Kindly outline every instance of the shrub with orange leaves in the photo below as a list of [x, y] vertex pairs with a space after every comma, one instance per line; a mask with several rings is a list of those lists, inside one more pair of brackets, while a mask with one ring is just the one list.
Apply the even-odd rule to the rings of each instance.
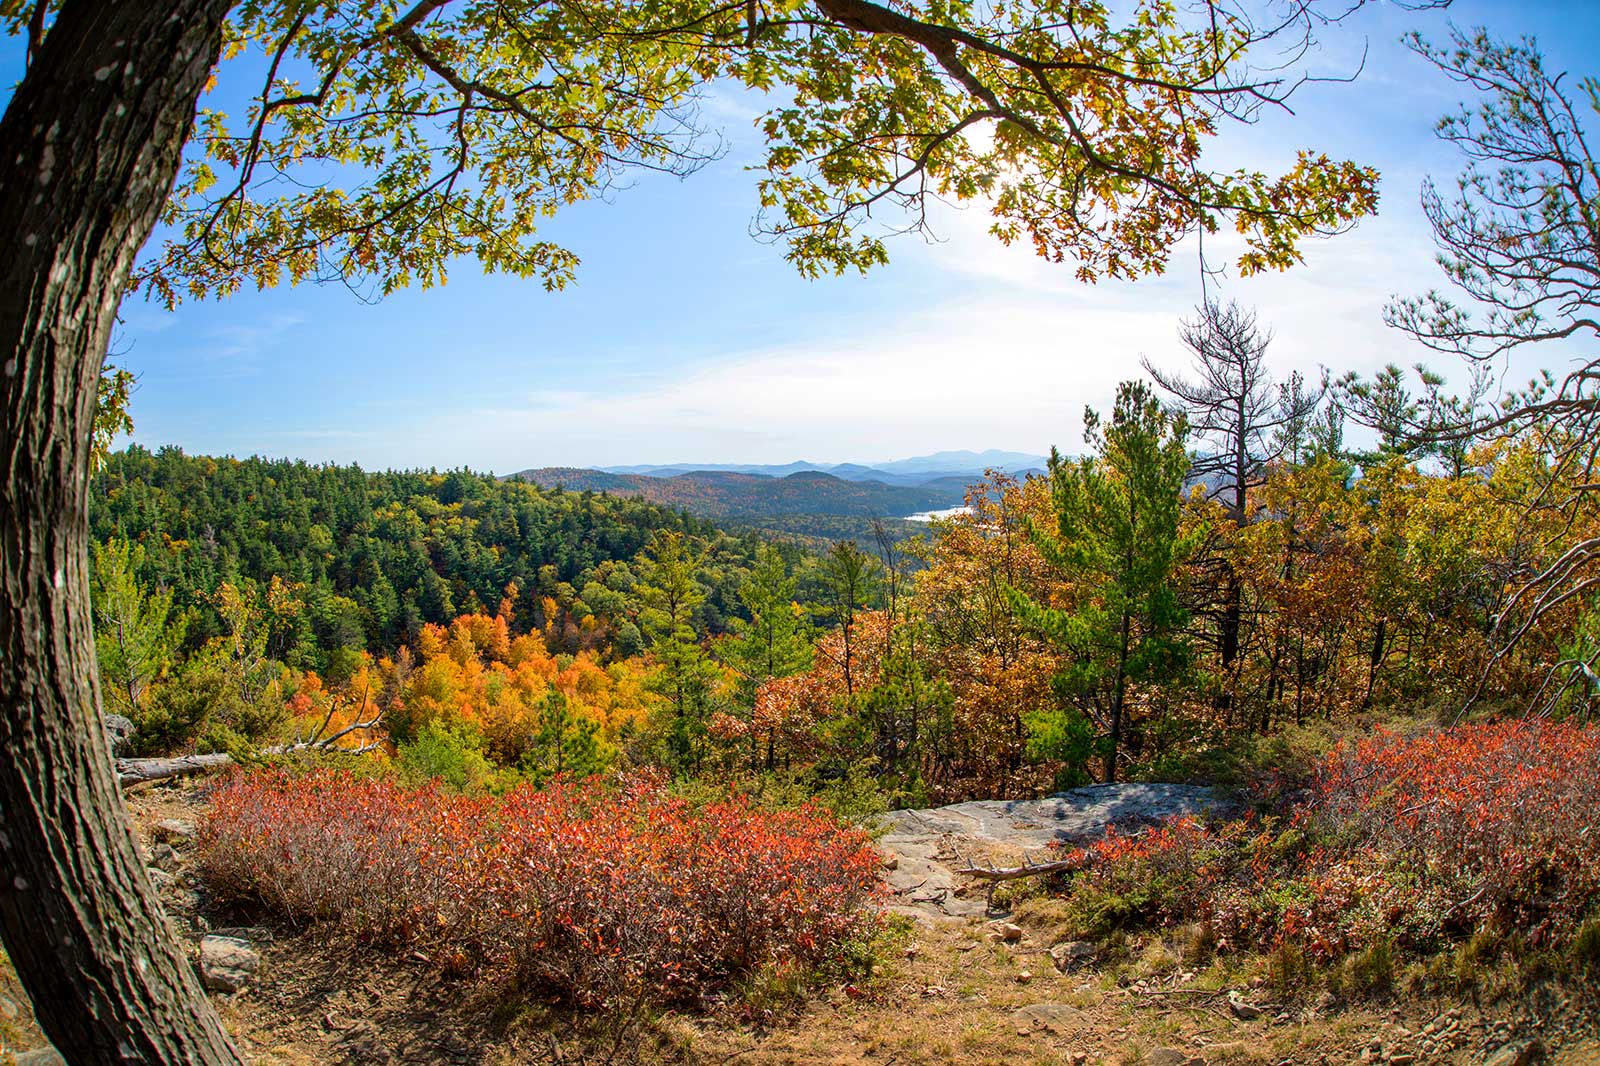
[[1215, 827], [1181, 818], [1136, 836], [1111, 835], [1077, 854], [1089, 869], [1072, 887], [1073, 896], [1088, 912], [1117, 921], [1207, 921], [1226, 947], [1268, 948], [1289, 942], [1313, 959], [1332, 959], [1382, 941], [1415, 951], [1431, 951], [1482, 928], [1518, 932], [1537, 945], [1569, 936], [1600, 907], [1600, 728], [1525, 718], [1408, 735], [1382, 730], [1329, 753], [1306, 795], [1293, 802], [1283, 817], [1243, 819]]
[[498, 799], [474, 798], [330, 772], [302, 775], [260, 771], [236, 774], [218, 789], [199, 837], [200, 871], [210, 887], [224, 898], [258, 903], [295, 920], [332, 920], [366, 939], [423, 948], [449, 970], [496, 972], [581, 1005], [621, 1005], [646, 999], [695, 1004], [704, 993], [769, 964], [821, 965], [877, 927], [878, 861], [865, 834], [814, 808], [760, 812], [737, 800], [698, 808], [666, 792], [659, 778], [639, 778], [616, 785], [560, 779], [540, 790], [525, 785]]

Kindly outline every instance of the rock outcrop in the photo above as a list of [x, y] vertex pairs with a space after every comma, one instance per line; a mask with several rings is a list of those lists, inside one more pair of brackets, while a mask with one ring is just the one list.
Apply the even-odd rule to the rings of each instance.
[[981, 889], [972, 891], [958, 870], [968, 860], [998, 853], [1042, 859], [1049, 844], [1081, 845], [1099, 839], [1111, 825], [1129, 833], [1172, 816], [1201, 814], [1219, 805], [1217, 797], [1209, 787], [1172, 784], [1116, 783], [1083, 787], [1036, 800], [973, 801], [930, 809], [893, 811], [885, 816], [886, 830], [879, 842], [885, 856], [884, 877], [902, 908], [925, 914], [980, 915], [987, 911], [987, 894]]

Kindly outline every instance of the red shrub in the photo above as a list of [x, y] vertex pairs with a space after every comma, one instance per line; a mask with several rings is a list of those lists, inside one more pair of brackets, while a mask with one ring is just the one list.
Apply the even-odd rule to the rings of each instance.
[[334, 919], [369, 937], [425, 947], [453, 969], [500, 968], [549, 991], [589, 1004], [640, 997], [683, 1001], [767, 963], [815, 964], [874, 927], [877, 859], [864, 834], [815, 809], [762, 813], [736, 801], [696, 809], [647, 780], [618, 789], [594, 782], [519, 788], [499, 800], [477, 799], [334, 774], [251, 773], [236, 776], [219, 789], [200, 837], [201, 870], [215, 890], [230, 897], [256, 900], [296, 919]]
[[1147, 920], [1207, 920], [1228, 945], [1266, 947], [1291, 941], [1314, 957], [1332, 958], [1382, 939], [1426, 950], [1480, 926], [1520, 930], [1536, 942], [1569, 933], [1600, 904], [1600, 729], [1532, 720], [1516, 720], [1406, 736], [1382, 730], [1330, 753], [1316, 775], [1308, 797], [1295, 804], [1287, 819], [1241, 820], [1213, 828], [1183, 818], [1132, 838], [1111, 834], [1082, 853], [1090, 870], [1076, 888], [1118, 903], [1122, 911]]
[[1451, 920], [1490, 921], [1539, 936], [1581, 920], [1600, 896], [1600, 729], [1538, 720], [1508, 720], [1407, 737], [1384, 731], [1331, 753], [1322, 769], [1302, 818], [1309, 824], [1344, 829], [1371, 850], [1405, 865], [1451, 909]]

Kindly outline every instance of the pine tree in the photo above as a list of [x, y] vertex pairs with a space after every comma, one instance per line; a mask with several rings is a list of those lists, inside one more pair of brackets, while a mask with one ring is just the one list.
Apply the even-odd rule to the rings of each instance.
[[641, 558], [642, 573], [634, 591], [641, 605], [638, 622], [657, 667], [649, 687], [667, 701], [666, 743], [669, 757], [679, 771], [695, 772], [704, 754], [705, 738], [713, 701], [716, 669], [702, 645], [696, 615], [706, 596], [696, 577], [705, 564], [704, 554], [693, 552], [684, 533], [660, 531]]
[[134, 718], [152, 684], [165, 673], [183, 639], [188, 618], [173, 609], [173, 589], [149, 591], [141, 587], [136, 576], [145, 563], [144, 547], [119, 538], [92, 547], [91, 601], [95, 631], [95, 645], [104, 701], [108, 710]]
[[[1189, 468], [1184, 417], [1166, 411], [1144, 383], [1126, 382], [1119, 387], [1110, 423], [1103, 425], [1095, 411], [1085, 411], [1085, 438], [1096, 452], [1071, 462], [1054, 453], [1049, 468], [1058, 527], [1056, 535], [1035, 529], [1039, 550], [1066, 574], [1072, 596], [1068, 607], [1055, 607], [1012, 591], [1022, 616], [1069, 654], [1067, 663], [1054, 680], [1066, 706], [1034, 712], [1029, 723], [1035, 753], [1082, 760], [1088, 753], [1079, 741], [1087, 732], [1077, 720], [1086, 714], [1096, 727], [1105, 781], [1115, 780], [1118, 754], [1127, 723], [1129, 684], [1151, 685], [1175, 681], [1187, 671], [1190, 655], [1182, 631], [1189, 618], [1179, 601], [1175, 578], [1178, 564], [1194, 546], [1194, 535], [1180, 537], [1181, 492]], [[1078, 739], [1042, 752], [1040, 741], [1049, 736]]]
[[537, 785], [542, 785], [553, 777], [564, 774], [580, 778], [603, 772], [611, 766], [616, 754], [615, 750], [600, 734], [600, 725], [596, 720], [575, 710], [566, 695], [552, 688], [540, 702], [538, 728], [521, 762], [521, 770]]
[[[738, 694], [748, 720], [753, 720], [755, 701], [762, 685], [770, 680], [803, 672], [811, 666], [814, 630], [804, 610], [796, 603], [798, 582], [789, 569], [780, 551], [766, 543], [757, 548], [755, 563], [739, 589], [739, 599], [751, 618], [736, 624], [733, 634], [717, 644], [718, 657], [739, 675]], [[767, 736], [764, 760], [770, 770], [774, 764], [776, 735], [774, 731]], [[760, 740], [751, 729], [751, 755], [752, 769], [761, 761], [757, 746]]]

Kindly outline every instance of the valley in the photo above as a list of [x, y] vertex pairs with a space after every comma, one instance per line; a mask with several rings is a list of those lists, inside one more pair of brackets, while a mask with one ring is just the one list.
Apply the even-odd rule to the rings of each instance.
[[1043, 473], [1045, 457], [989, 450], [985, 452], [947, 452], [877, 465], [792, 463], [784, 466], [690, 465], [589, 469], [550, 467], [524, 470], [509, 477], [552, 488], [633, 496], [735, 527], [824, 539], [852, 537], [865, 541], [873, 537], [875, 519], [896, 538], [915, 535], [924, 514], [949, 511], [963, 505], [969, 486], [981, 481], [990, 468], [1015, 476]]

